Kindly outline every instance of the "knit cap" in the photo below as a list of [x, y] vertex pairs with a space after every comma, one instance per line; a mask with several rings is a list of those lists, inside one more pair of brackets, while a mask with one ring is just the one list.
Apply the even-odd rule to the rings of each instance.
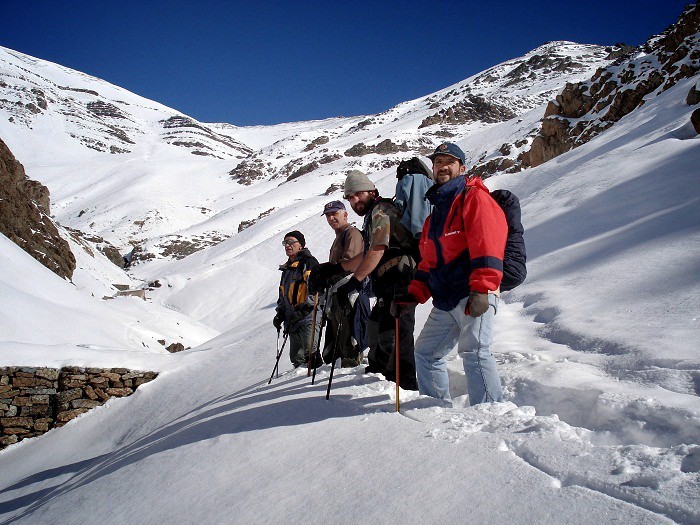
[[300, 231], [296, 230], [295, 230], [285, 234], [284, 239], [289, 238], [287, 237], [292, 237], [298, 240], [301, 244], [302, 248], [305, 247], [305, 239], [303, 235]]
[[344, 186], [344, 196], [346, 199], [350, 196], [358, 192], [365, 191], [372, 191], [376, 190], [376, 187], [364, 173], [358, 170], [351, 170], [347, 176]]

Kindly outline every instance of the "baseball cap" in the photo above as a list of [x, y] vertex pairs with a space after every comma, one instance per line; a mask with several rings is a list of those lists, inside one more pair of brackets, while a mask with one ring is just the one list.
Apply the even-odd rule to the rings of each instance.
[[445, 142], [440, 144], [431, 155], [428, 155], [428, 158], [432, 160], [439, 155], [448, 155], [456, 158], [464, 165], [466, 164], [464, 152], [455, 144], [449, 142]]
[[346, 209], [344, 204], [340, 200], [337, 200], [326, 203], [323, 210], [322, 216], [330, 213], [334, 213], [341, 210], [345, 211]]

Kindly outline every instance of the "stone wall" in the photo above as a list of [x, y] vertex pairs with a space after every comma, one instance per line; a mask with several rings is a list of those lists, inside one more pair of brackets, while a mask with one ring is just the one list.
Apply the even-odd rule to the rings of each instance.
[[114, 368], [110, 369], [66, 367], [61, 369], [18, 367], [0, 368], [0, 450], [23, 439], [40, 435], [53, 428], [62, 426], [79, 415], [102, 404], [112, 397], [123, 397], [131, 395], [139, 386], [154, 379], [157, 373], [130, 370], [123, 368]]

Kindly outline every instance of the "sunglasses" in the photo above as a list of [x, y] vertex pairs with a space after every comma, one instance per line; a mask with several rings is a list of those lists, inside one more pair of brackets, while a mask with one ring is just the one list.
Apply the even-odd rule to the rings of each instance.
[[290, 246], [294, 244], [299, 242], [298, 240], [286, 239], [282, 241], [282, 245], [285, 246]]

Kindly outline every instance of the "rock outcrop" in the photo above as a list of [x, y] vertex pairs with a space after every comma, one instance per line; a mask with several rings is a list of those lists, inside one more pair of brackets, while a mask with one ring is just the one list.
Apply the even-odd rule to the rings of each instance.
[[587, 142], [642, 105], [646, 98], [655, 96], [677, 84], [680, 80], [694, 76], [700, 71], [700, 9], [694, 4], [687, 7], [677, 22], [661, 34], [651, 38], [640, 48], [617, 59], [612, 65], [598, 70], [591, 79], [585, 82], [567, 84], [563, 91], [547, 107], [539, 134], [533, 141], [529, 151], [523, 153], [519, 159], [524, 166], [537, 166], [569, 150]]
[[160, 123], [166, 131], [163, 135], [164, 139], [171, 144], [189, 149], [191, 154], [202, 156], [210, 156], [216, 158], [222, 158], [220, 150], [236, 152], [236, 155], [250, 155], [252, 150], [229, 136], [218, 133], [204, 124], [200, 123], [189, 117], [182, 115], [175, 115], [161, 121]]
[[344, 152], [345, 156], [352, 157], [359, 157], [371, 154], [385, 155], [410, 151], [406, 143], [396, 144], [389, 139], [386, 139], [375, 145], [366, 145], [362, 143], [357, 144], [348, 149]]
[[466, 99], [461, 101], [430, 116], [424, 119], [418, 128], [423, 128], [437, 124], [446, 125], [458, 125], [470, 122], [480, 121], [488, 123], [495, 123], [508, 120], [516, 116], [516, 113], [508, 108], [479, 96], [467, 95]]
[[251, 185], [254, 181], [263, 179], [273, 170], [270, 163], [257, 158], [251, 158], [242, 161], [233, 169], [229, 173], [230, 178], [242, 185]]
[[0, 231], [38, 261], [62, 278], [71, 279], [76, 266], [76, 261], [67, 241], [61, 237], [56, 226], [50, 218], [50, 209], [49, 190], [38, 182], [28, 179], [21, 163], [17, 160], [4, 142], [0, 138]]

